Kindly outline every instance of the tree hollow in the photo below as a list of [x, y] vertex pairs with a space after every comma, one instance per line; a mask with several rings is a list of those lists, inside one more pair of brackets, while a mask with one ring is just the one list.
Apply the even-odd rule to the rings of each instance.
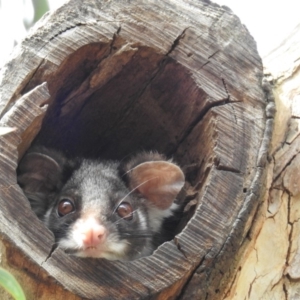
[[[252, 220], [264, 179], [264, 167], [270, 132], [266, 132], [265, 97], [262, 86], [262, 66], [253, 40], [236, 16], [229, 10], [205, 1], [115, 1], [87, 1], [71, 0], [57, 11], [45, 17], [16, 50], [10, 61], [0, 70], [0, 126], [17, 127], [16, 131], [0, 137], [1, 233], [10, 243], [67, 289], [80, 297], [91, 299], [168, 299], [196, 297], [203, 300], [209, 294], [212, 298], [223, 288], [222, 281], [232, 273], [227, 272]], [[186, 199], [185, 215], [178, 227], [182, 231], [172, 240], [161, 245], [151, 256], [130, 262], [109, 261], [101, 259], [83, 259], [67, 255], [58, 248], [53, 248], [53, 236], [31, 211], [28, 201], [16, 181], [16, 169], [18, 162], [32, 142], [59, 149], [70, 156], [84, 156], [107, 159], [121, 159], [140, 150], [155, 150], [175, 159], [184, 170], [187, 182], [181, 197]]]

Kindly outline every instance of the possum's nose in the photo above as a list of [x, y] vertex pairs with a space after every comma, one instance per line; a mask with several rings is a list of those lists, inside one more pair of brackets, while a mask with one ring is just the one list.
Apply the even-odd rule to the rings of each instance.
[[101, 244], [105, 241], [106, 237], [106, 228], [95, 220], [93, 219], [89, 219], [83, 224], [81, 225], [83, 226], [81, 231], [82, 235], [82, 241], [85, 247], [95, 247]]

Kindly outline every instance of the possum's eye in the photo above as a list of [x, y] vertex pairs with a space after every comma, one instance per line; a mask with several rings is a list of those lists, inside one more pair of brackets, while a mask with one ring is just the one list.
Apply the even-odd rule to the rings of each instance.
[[117, 209], [117, 212], [120, 217], [126, 220], [132, 220], [133, 216], [133, 210], [132, 206], [128, 203], [126, 202], [122, 202]]
[[74, 211], [75, 211], [75, 206], [72, 200], [65, 198], [61, 200], [60, 200], [59, 204], [58, 202], [57, 211], [58, 215], [62, 217]]

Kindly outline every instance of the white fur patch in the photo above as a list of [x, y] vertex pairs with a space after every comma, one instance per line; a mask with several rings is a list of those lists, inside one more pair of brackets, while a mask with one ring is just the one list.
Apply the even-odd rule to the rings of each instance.
[[106, 232], [106, 238], [98, 245], [94, 247], [86, 247], [83, 242], [84, 232], [87, 228], [95, 225], [99, 226], [101, 224], [94, 218], [90, 218], [85, 220], [80, 217], [69, 229], [68, 234], [66, 238], [62, 238], [59, 242], [59, 247], [65, 250], [70, 250], [74, 256], [87, 257], [104, 258], [112, 260], [122, 259], [126, 252], [128, 248], [129, 244], [126, 240], [120, 240], [117, 234]]
[[155, 207], [149, 207], [149, 219], [152, 230], [158, 232], [161, 227], [164, 218], [166, 218], [172, 216], [174, 211], [176, 211], [179, 207], [180, 206], [174, 203], [173, 203], [169, 209], [163, 210], [158, 209]]

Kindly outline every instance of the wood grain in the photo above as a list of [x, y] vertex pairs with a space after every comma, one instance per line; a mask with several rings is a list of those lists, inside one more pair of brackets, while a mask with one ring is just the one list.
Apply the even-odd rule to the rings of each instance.
[[[291, 300], [299, 299], [300, 295], [299, 257], [300, 249], [299, 237], [300, 231], [299, 221], [300, 213], [299, 205], [300, 201], [299, 174], [300, 159], [299, 154], [300, 144], [299, 113], [299, 64], [300, 26], [299, 24], [288, 38], [284, 41], [264, 59], [266, 76], [273, 86], [275, 96], [269, 95], [276, 103], [277, 111], [274, 121], [274, 130], [272, 138], [266, 184], [267, 188], [262, 200], [259, 204], [255, 218], [247, 237], [238, 254], [237, 265], [233, 280], [227, 286], [227, 292], [219, 299], [279, 299]], [[274, 106], [268, 108], [274, 111]]]
[[[266, 97], [262, 87], [262, 65], [252, 38], [236, 16], [228, 9], [206, 1], [179, 0], [147, 1], [87, 1], [71, 0], [59, 9], [45, 17], [16, 49], [10, 60], [0, 71], [0, 121], [3, 126], [16, 126], [19, 131], [0, 137], [1, 198], [0, 227], [10, 246], [24, 254], [24, 264], [18, 264], [16, 272], [26, 272], [27, 267], [33, 275], [36, 265], [42, 274], [47, 273], [58, 282], [57, 293], [62, 299], [61, 285], [77, 297], [92, 299], [214, 299], [227, 288], [221, 279], [231, 277], [235, 270], [230, 268], [252, 222], [265, 181], [264, 167], [271, 131], [265, 113]], [[33, 214], [25, 197], [16, 183], [17, 162], [32, 142], [60, 149], [70, 156], [82, 156], [120, 159], [139, 150], [157, 150], [175, 158], [185, 171], [188, 182], [182, 196], [186, 202], [186, 216], [178, 226], [183, 229], [175, 239], [160, 246], [151, 256], [128, 263], [72, 257], [53, 247], [53, 236]], [[46, 297], [49, 292], [44, 281], [26, 290], [31, 299], [39, 299], [41, 293]], [[27, 265], [29, 259], [35, 266]], [[31, 292], [37, 288], [40, 292]]]

